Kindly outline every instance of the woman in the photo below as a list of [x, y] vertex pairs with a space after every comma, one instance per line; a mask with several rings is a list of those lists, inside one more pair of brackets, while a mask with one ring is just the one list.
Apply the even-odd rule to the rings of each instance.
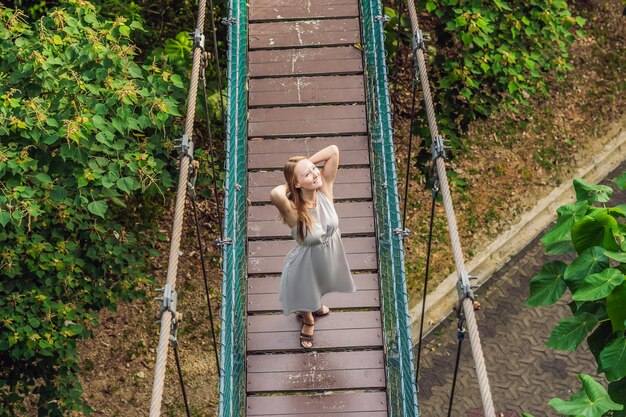
[[[313, 346], [314, 316], [319, 317], [329, 314], [329, 308], [321, 303], [321, 297], [330, 292], [354, 292], [355, 288], [345, 254], [338, 225], [338, 218], [333, 205], [333, 186], [339, 166], [339, 150], [334, 144], [321, 150], [309, 158], [298, 156], [290, 158], [284, 166], [285, 184], [276, 187], [271, 191], [270, 200], [278, 209], [282, 219], [291, 229], [291, 233], [298, 245], [287, 254], [283, 266], [280, 290], [280, 300], [283, 306], [283, 313], [287, 315], [295, 311], [303, 318], [303, 325], [300, 335], [300, 343], [303, 348], [309, 349]], [[316, 164], [324, 162], [323, 168], [320, 172]]]

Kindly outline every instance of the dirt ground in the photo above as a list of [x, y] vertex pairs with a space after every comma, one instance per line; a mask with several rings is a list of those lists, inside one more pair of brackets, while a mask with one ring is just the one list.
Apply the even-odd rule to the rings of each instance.
[[[469, 259], [517, 220], [519, 216], [571, 175], [574, 170], [604, 145], [602, 139], [609, 125], [624, 115], [624, 79], [626, 55], [626, 17], [622, 16], [621, 0], [578, 2], [575, 12], [588, 19], [586, 38], [577, 40], [571, 51], [573, 69], [564, 80], [552, 80], [549, 97], [533, 97], [530, 108], [522, 108], [515, 112], [504, 110], [471, 125], [466, 146], [450, 164], [453, 174], [451, 184], [464, 252]], [[153, 373], [159, 329], [154, 317], [161, 304], [151, 300], [120, 305], [116, 312], [103, 312], [100, 317], [101, 326], [94, 330], [94, 337], [80, 345], [84, 399], [94, 410], [92, 415], [109, 417], [146, 415], [149, 411]], [[192, 416], [217, 416], [218, 383], [204, 288], [197, 246], [188, 210], [182, 248], [177, 286], [179, 298], [178, 308], [184, 315], [178, 336], [181, 365]], [[431, 197], [420, 174], [412, 170], [409, 191], [407, 227], [412, 231], [405, 245], [409, 291], [413, 305], [418, 301], [423, 278]], [[213, 241], [218, 235], [213, 202], [203, 202], [201, 219], [207, 251], [209, 284], [215, 323], [219, 328], [220, 279], [219, 260]], [[453, 269], [443, 209], [439, 203], [436, 214], [430, 290]], [[181, 416], [185, 413], [173, 355], [170, 348], [161, 415]], [[408, 120], [400, 119], [396, 126], [398, 177], [405, 178]], [[147, 290], [152, 298], [159, 296], [155, 289], [164, 283], [167, 270], [168, 242], [160, 242], [162, 257], [153, 261], [157, 285]], [[171, 212], [161, 219], [162, 230], [170, 233]], [[407, 108], [410, 104], [410, 96], [401, 93], [399, 99]]]

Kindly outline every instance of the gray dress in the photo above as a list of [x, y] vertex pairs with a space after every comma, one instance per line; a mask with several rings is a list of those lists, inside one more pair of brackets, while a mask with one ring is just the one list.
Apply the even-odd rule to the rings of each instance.
[[309, 210], [313, 218], [312, 233], [305, 233], [305, 238], [302, 242], [297, 234], [297, 227], [291, 228], [291, 234], [298, 244], [288, 252], [283, 265], [279, 297], [283, 307], [283, 312], [286, 316], [295, 311], [313, 312], [321, 308], [321, 296], [331, 292], [355, 292], [355, 287], [345, 253], [338, 224], [338, 217], [332, 202], [319, 189], [317, 193], [316, 207]]

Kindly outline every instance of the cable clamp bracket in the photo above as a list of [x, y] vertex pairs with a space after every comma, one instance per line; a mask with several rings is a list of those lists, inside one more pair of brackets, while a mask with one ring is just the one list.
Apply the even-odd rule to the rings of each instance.
[[375, 18], [376, 20], [383, 23], [383, 24], [389, 21], [390, 19], [390, 17], [386, 15], [379, 15], [375, 16]]
[[442, 136], [438, 134], [432, 142], [431, 147], [432, 159], [435, 160], [441, 158], [445, 160], [447, 159], [446, 154], [446, 150], [451, 148], [449, 146], [445, 145], [445, 141]]
[[172, 284], [166, 284], [164, 288], [157, 289], [158, 292], [162, 292], [164, 296], [155, 299], [163, 301], [159, 313], [159, 319], [156, 323], [160, 323], [164, 313], [170, 311], [172, 319], [171, 320], [169, 341], [173, 346], [177, 346], [178, 343], [177, 338], [178, 325], [182, 318], [182, 314], [177, 311], [177, 293]]
[[202, 32], [200, 28], [196, 28], [193, 34], [192, 33], [193, 37], [194, 48], [199, 48], [203, 51], [205, 51], [205, 36]]
[[407, 228], [397, 228], [393, 229], [393, 231], [396, 235], [401, 235], [399, 236], [403, 238], [406, 237], [410, 235], [410, 230]]
[[187, 186], [187, 194], [190, 198], [195, 199], [197, 195], [195, 187], [197, 181], [200, 162], [196, 160], [192, 160], [190, 164], [190, 168]]
[[472, 290], [472, 287], [470, 281], [476, 279], [476, 277], [470, 277], [468, 273], [465, 271], [463, 271], [457, 282], [457, 290], [458, 296], [457, 313], [460, 314], [463, 310], [463, 303], [466, 298], [469, 298], [473, 303], [477, 299]]
[[215, 240], [217, 246], [221, 248], [223, 248], [228, 245], [232, 245], [232, 239], [228, 237], [226, 237], [223, 239], [219, 238]]
[[237, 19], [233, 17], [227, 17], [229, 18], [224, 17], [226, 18], [222, 18], [221, 23], [226, 26], [235, 24], [237, 23]]
[[189, 157], [193, 161], [194, 146], [193, 142], [188, 135], [184, 134], [181, 139], [175, 139], [176, 144], [175, 147], [180, 149], [181, 153], [180, 156], [180, 160], [184, 157]]
[[423, 32], [419, 29], [417, 29], [413, 34], [412, 41], [413, 47], [413, 51], [416, 52], [418, 48], [422, 50], [422, 51], [426, 52], [424, 36], [423, 37]]

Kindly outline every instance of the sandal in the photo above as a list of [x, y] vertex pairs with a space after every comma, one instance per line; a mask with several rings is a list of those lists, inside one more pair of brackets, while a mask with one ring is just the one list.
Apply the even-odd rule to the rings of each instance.
[[[301, 330], [300, 335], [300, 345], [305, 349], [311, 349], [313, 346], [313, 334], [307, 334], [302, 331], [304, 330]], [[307, 323], [307, 322], [303, 320], [303, 326], [305, 325], [311, 327], [313, 327], [315, 323]], [[310, 343], [310, 346], [305, 346], [304, 343], [306, 342]]]
[[[329, 315], [328, 314], [330, 313], [330, 309], [326, 306], [322, 304], [322, 306], [316, 311], [311, 313], [315, 316], [318, 317]], [[326, 310], [323, 309], [326, 308]]]

